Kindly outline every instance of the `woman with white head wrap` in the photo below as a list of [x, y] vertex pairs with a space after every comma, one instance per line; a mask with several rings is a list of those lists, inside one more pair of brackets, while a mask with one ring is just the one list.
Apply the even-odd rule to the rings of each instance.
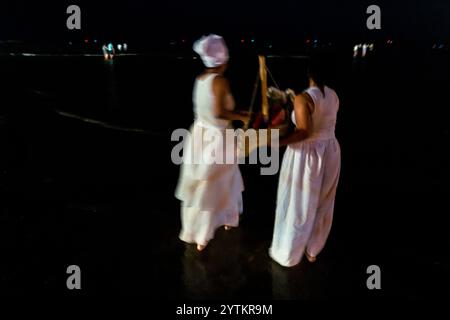
[[[206, 68], [202, 74], [197, 77], [193, 92], [193, 99], [195, 120], [183, 150], [184, 159], [176, 192], [176, 197], [182, 201], [181, 208], [181, 215], [182, 229], [179, 236], [181, 240], [190, 243], [197, 244], [197, 250], [202, 251], [213, 237], [216, 229], [224, 225], [226, 229], [239, 226], [239, 215], [242, 211], [242, 199], [243, 183], [237, 162], [230, 163], [225, 160], [221, 163], [210, 161], [213, 155], [217, 161], [217, 151], [222, 152], [224, 159], [229, 159], [229, 151], [235, 153], [234, 148], [225, 149], [226, 144], [234, 141], [225, 141], [225, 129], [231, 128], [231, 120], [249, 121], [249, 115], [234, 111], [234, 100], [230, 91], [228, 82], [223, 75], [227, 67], [229, 57], [227, 47], [222, 37], [215, 35], [201, 37], [194, 45], [193, 49], [200, 57]], [[208, 136], [215, 139], [207, 139]]]

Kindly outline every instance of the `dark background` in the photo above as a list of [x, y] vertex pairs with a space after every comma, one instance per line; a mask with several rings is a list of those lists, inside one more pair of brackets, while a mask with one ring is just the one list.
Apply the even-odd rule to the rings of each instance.
[[[351, 39], [362, 36], [373, 36], [377, 34], [387, 37], [414, 39], [425, 41], [449, 37], [450, 23], [448, 18], [450, 14], [450, 4], [444, 0], [422, 1], [320, 1], [279, 1], [275, 2], [243, 1], [212, 2], [208, 1], [167, 1], [153, 2], [141, 0], [105, 3], [101, 1], [60, 1], [56, 3], [48, 1], [30, 2], [32, 1], [2, 1], [0, 13], [0, 39], [63, 39], [72, 34], [64, 27], [67, 17], [65, 13], [68, 6], [74, 4], [79, 5], [82, 12], [82, 34], [133, 38], [143, 41], [170, 37], [197, 36], [209, 32], [242, 34], [247, 33], [271, 34], [279, 37], [308, 34], [332, 37], [338, 39]], [[376, 4], [382, 8], [382, 31], [368, 31], [365, 27], [367, 17], [365, 13], [368, 5]]]

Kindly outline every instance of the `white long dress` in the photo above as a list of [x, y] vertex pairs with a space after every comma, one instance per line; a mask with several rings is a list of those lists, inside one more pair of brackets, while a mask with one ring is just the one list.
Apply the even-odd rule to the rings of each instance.
[[[218, 139], [201, 139], [208, 135], [216, 137], [225, 135], [225, 129], [231, 128], [231, 121], [216, 118], [213, 114], [214, 106], [214, 96], [212, 90], [212, 83], [217, 74], [209, 74], [203, 78], [196, 80], [193, 92], [193, 97], [195, 120], [190, 132], [192, 137], [186, 141], [183, 155], [187, 160], [192, 154], [201, 155], [205, 161], [194, 161], [188, 162], [184, 161], [181, 168], [179, 180], [175, 196], [182, 201], [181, 208], [181, 216], [182, 228], [179, 237], [183, 242], [205, 245], [214, 237], [215, 230], [222, 226], [238, 227], [239, 221], [239, 215], [242, 211], [242, 192], [244, 188], [242, 177], [236, 160], [233, 164], [219, 164], [208, 161], [219, 143]], [[230, 94], [226, 101], [226, 107], [229, 111], [234, 109], [234, 100]]]
[[[334, 134], [337, 114], [339, 107], [339, 100], [334, 90], [324, 87], [325, 97], [319, 88], [313, 87], [306, 91], [314, 101], [315, 107], [312, 117], [312, 128], [310, 136], [306, 139], [298, 143], [289, 145], [284, 155], [279, 178], [275, 223], [272, 243], [269, 253], [272, 258], [280, 264], [287, 267], [294, 266], [300, 262], [305, 251], [311, 256], [317, 256], [323, 248], [328, 237], [332, 223], [335, 197], [340, 173], [340, 146]], [[295, 117], [293, 112], [292, 119], [295, 124]]]

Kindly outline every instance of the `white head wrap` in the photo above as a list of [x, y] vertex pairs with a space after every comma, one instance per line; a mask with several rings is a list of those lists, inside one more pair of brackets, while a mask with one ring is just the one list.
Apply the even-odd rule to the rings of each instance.
[[193, 50], [198, 54], [199, 54], [205, 66], [209, 68], [217, 67], [227, 63], [229, 58], [228, 49], [222, 37], [214, 34], [210, 34], [212, 35], [204, 36], [198, 40], [194, 43]]

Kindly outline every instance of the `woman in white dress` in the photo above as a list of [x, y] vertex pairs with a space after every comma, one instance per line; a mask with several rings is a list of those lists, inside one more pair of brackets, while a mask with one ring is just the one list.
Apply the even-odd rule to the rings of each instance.
[[310, 262], [314, 262], [317, 256], [323, 248], [328, 237], [332, 223], [335, 197], [340, 171], [340, 147], [334, 133], [339, 103], [338, 97], [334, 90], [324, 85], [322, 78], [321, 66], [313, 61], [309, 69], [309, 88], [301, 94], [296, 97], [292, 120], [296, 126], [295, 132], [280, 141], [280, 145], [287, 145], [281, 168], [277, 196], [277, 202], [275, 222], [272, 244], [269, 253], [272, 258], [281, 265], [288, 267], [294, 266], [300, 262], [304, 253]]
[[[215, 35], [210, 35], [199, 40], [194, 44], [194, 51], [199, 54], [206, 68], [202, 74], [197, 77], [193, 92], [193, 97], [195, 120], [190, 132], [190, 137], [184, 145], [184, 159], [176, 192], [176, 197], [182, 201], [181, 208], [181, 215], [182, 229], [179, 236], [181, 240], [188, 243], [197, 244], [197, 250], [202, 251], [213, 237], [216, 229], [223, 226], [227, 229], [238, 226], [239, 220], [239, 215], [242, 211], [242, 193], [244, 187], [237, 161], [231, 164], [214, 162], [215, 151], [222, 148], [225, 135], [225, 129], [231, 128], [231, 120], [249, 121], [249, 115], [241, 113], [234, 112], [234, 100], [231, 94], [228, 82], [223, 75], [227, 67], [228, 57], [228, 50], [222, 37]], [[235, 155], [235, 148], [229, 148], [231, 152]], [[194, 158], [201, 161], [188, 161]], [[204, 138], [208, 136], [214, 139]]]

